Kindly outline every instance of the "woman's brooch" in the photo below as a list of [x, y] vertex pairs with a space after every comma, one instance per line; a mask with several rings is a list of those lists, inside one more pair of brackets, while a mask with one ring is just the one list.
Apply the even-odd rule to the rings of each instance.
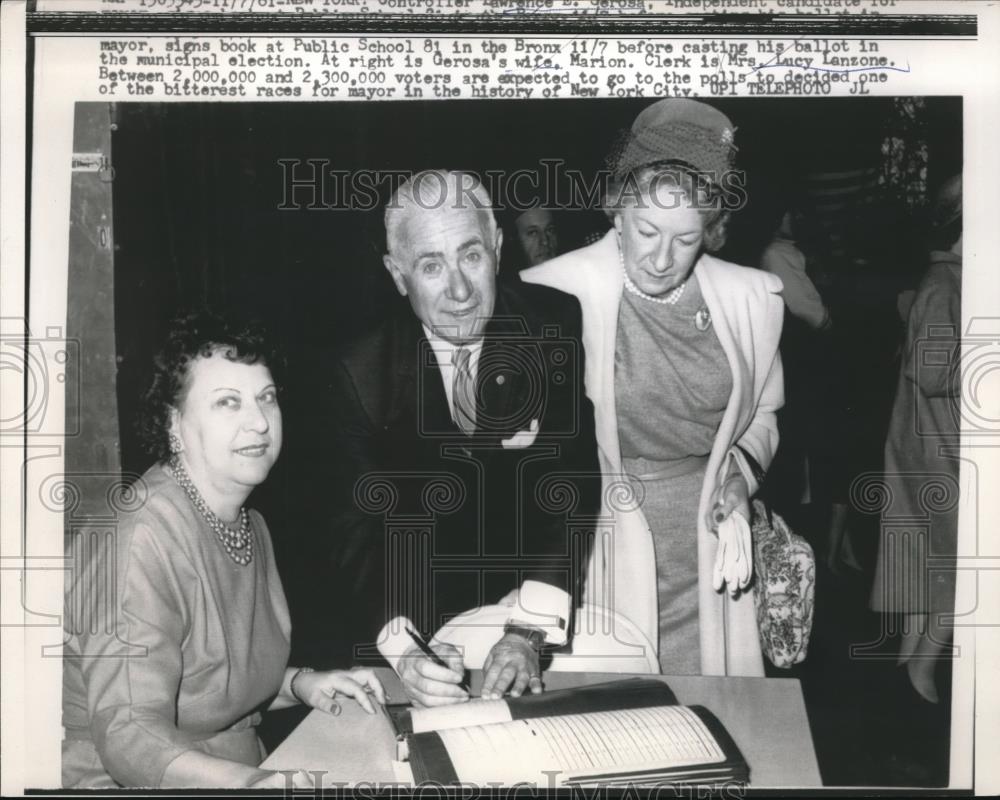
[[696, 329], [702, 332], [708, 330], [712, 323], [711, 316], [707, 307], [703, 306], [694, 314], [694, 322]]

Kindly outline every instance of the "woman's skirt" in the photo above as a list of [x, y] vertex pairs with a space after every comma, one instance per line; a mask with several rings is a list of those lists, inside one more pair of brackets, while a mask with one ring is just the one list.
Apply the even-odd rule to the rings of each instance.
[[662, 674], [688, 675], [701, 673], [699, 630], [697, 521], [699, 502], [707, 460], [698, 456], [671, 462], [653, 462], [642, 459], [624, 459], [623, 465], [638, 496], [643, 498], [641, 508], [651, 529], [655, 553], [659, 618], [659, 660]]

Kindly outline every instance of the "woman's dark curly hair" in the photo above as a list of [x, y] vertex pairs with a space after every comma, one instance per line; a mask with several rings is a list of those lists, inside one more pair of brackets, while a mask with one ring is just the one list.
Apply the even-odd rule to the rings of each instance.
[[142, 398], [136, 429], [144, 449], [159, 461], [165, 461], [170, 457], [169, 434], [171, 408], [177, 408], [187, 388], [190, 364], [197, 358], [221, 353], [229, 360], [245, 364], [261, 364], [269, 368], [276, 383], [280, 386], [278, 374], [285, 365], [260, 322], [225, 317], [208, 310], [200, 310], [175, 318], [170, 324], [165, 342], [154, 358], [151, 383]]

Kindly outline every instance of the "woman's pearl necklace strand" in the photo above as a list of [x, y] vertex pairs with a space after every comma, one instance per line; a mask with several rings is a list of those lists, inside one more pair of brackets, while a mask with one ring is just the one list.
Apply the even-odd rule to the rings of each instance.
[[676, 287], [665, 297], [655, 297], [648, 294], [639, 289], [630, 278], [625, 267], [624, 258], [621, 247], [619, 242], [618, 254], [623, 274], [625, 288], [631, 293], [646, 300], [656, 303], [666, 305], [676, 305], [683, 295], [686, 285], [686, 280]]
[[238, 530], [234, 530], [221, 521], [214, 512], [210, 509], [181, 463], [180, 458], [176, 455], [169, 460], [169, 468], [172, 475], [185, 492], [192, 503], [209, 525], [228, 555], [240, 566], [247, 566], [253, 559], [253, 535], [248, 513], [245, 507], [240, 508], [240, 524]]

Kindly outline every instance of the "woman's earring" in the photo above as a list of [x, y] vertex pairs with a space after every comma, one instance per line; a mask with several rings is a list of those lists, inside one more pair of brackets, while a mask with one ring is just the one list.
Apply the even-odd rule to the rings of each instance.
[[170, 452], [173, 454], [177, 454], [182, 452], [184, 448], [182, 443], [178, 436], [173, 433], [169, 433], [168, 437]]

